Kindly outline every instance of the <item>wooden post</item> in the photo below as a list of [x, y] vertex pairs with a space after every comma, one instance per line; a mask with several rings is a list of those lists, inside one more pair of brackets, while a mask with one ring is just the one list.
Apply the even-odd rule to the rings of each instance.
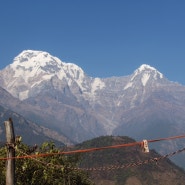
[[[10, 158], [15, 157], [15, 148], [14, 150], [15, 138], [13, 124], [13, 122], [10, 117], [9, 121], [5, 121], [4, 123], [5, 125], [6, 134], [7, 150], [7, 158]], [[15, 185], [15, 159], [8, 159], [6, 163], [6, 185]]]

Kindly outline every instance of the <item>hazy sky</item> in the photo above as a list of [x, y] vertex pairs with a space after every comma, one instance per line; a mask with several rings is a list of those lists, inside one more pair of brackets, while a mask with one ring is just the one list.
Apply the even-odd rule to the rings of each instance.
[[148, 64], [156, 68], [167, 77], [170, 81], [176, 81], [185, 85], [185, 0], [87, 0], [34, 0], [30, 1], [26, 0], [0, 0], [0, 70], [9, 64], [13, 62], [13, 58], [23, 51], [29, 49], [46, 51], [66, 62], [71, 62], [76, 64], [82, 68], [89, 76], [96, 77], [125, 76], [130, 74], [142, 64]]

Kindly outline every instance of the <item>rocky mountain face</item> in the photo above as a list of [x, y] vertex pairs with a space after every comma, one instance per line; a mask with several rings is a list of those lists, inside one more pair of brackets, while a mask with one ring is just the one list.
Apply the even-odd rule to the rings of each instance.
[[1, 121], [0, 130], [0, 144], [4, 146], [6, 142], [5, 129], [5, 127], [3, 123], [11, 118], [13, 119], [14, 129], [16, 135], [14, 136], [21, 136], [24, 143], [29, 143], [27, 144], [32, 145], [36, 144], [39, 145], [44, 142], [53, 140], [53, 141], [57, 143], [55, 144], [64, 145], [61, 139], [61, 142], [58, 141], [54, 138], [52, 138], [51, 132], [53, 132], [52, 130], [50, 133], [49, 129], [46, 128], [38, 125], [31, 121], [25, 119], [25, 118], [18, 114], [12, 111], [1, 106], [0, 107], [0, 123]]
[[[89, 77], [81, 68], [74, 64], [70, 63], [66, 63], [46, 52], [27, 50], [19, 54], [10, 65], [0, 71], [0, 86], [10, 93], [16, 100], [7, 102], [3, 102], [3, 105], [20, 114], [32, 121], [57, 132], [56, 139], [60, 135], [70, 139], [73, 143], [77, 143], [92, 138], [103, 135], [126, 135], [138, 140], [143, 139], [148, 139], [183, 134], [185, 129], [185, 87], [179, 84], [170, 81], [156, 69], [148, 65], [144, 64], [137, 69], [132, 74], [128, 76], [104, 78], [97, 78]], [[169, 143], [167, 148], [175, 149], [175, 146], [183, 146], [183, 142], [178, 140], [169, 145]], [[166, 147], [160, 147], [161, 152], [166, 151]]]
[[[22, 115], [24, 115], [24, 109], [28, 110], [34, 117], [34, 111], [32, 111], [36, 108], [32, 106], [20, 101], [20, 100], [14, 97], [9, 93], [7, 91], [0, 87], [0, 124], [1, 122], [0, 129], [0, 141], [1, 143], [5, 143], [6, 139], [5, 134], [5, 128], [3, 123], [11, 118], [13, 118], [12, 119], [14, 123], [15, 135], [18, 136], [18, 135], [22, 136], [23, 142], [29, 144], [40, 144], [44, 142], [45, 141], [54, 141], [56, 144], [61, 145], [65, 144], [70, 145], [73, 143], [71, 140], [60, 133], [60, 135], [58, 132], [43, 125], [39, 125], [39, 124], [28, 119], [23, 116]], [[22, 113], [22, 114], [21, 116], [18, 112]]]

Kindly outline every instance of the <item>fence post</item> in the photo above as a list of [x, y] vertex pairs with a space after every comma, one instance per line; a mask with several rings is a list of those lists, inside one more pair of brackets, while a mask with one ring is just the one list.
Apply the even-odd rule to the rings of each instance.
[[6, 161], [6, 185], [15, 185], [15, 159], [10, 159], [13, 157], [15, 157], [15, 148], [14, 150], [15, 139], [13, 123], [12, 119], [10, 118], [9, 120], [4, 122], [6, 134], [7, 150], [7, 158], [11, 158]]

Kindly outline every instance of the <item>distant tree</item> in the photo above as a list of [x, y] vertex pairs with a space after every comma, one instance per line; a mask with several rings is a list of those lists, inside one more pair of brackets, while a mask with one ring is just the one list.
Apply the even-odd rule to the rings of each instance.
[[[87, 173], [79, 170], [74, 170], [78, 162], [78, 156], [54, 155], [50, 155], [52, 156], [48, 156], [40, 158], [36, 158], [16, 159], [16, 185], [91, 185], [93, 184], [88, 177]], [[22, 143], [17, 144], [16, 156], [30, 155], [34, 154], [45, 153], [58, 153], [59, 149], [51, 142], [45, 142], [38, 148], [34, 147], [30, 147]], [[5, 185], [5, 165], [6, 161], [0, 159], [0, 185]], [[6, 156], [6, 148], [4, 147], [0, 149], [0, 156], [1, 158]]]

